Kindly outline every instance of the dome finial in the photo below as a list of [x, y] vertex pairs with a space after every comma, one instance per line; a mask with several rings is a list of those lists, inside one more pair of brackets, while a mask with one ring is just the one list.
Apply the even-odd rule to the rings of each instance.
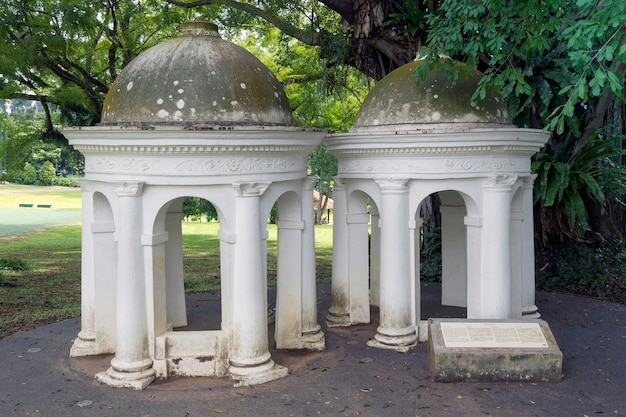
[[217, 25], [208, 21], [202, 17], [197, 17], [192, 21], [183, 23], [181, 29], [179, 36], [213, 36], [220, 37]]

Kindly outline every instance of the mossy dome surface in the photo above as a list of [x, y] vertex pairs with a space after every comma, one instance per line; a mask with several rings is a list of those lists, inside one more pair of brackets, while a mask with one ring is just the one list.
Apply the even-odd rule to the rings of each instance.
[[450, 80], [442, 65], [436, 65], [426, 73], [426, 78], [416, 83], [414, 72], [419, 65], [426, 65], [425, 60], [416, 60], [398, 68], [379, 81], [366, 98], [358, 114], [352, 132], [364, 130], [452, 130], [478, 128], [488, 128], [508, 126], [512, 124], [505, 101], [496, 91], [490, 91], [484, 99], [479, 101], [476, 106], [472, 106], [471, 98], [482, 76], [480, 72], [459, 62], [453, 62], [454, 66], [459, 66], [459, 76], [455, 85]]
[[101, 125], [128, 124], [182, 124], [253, 125], [293, 125], [290, 106], [282, 86], [268, 68], [249, 52], [235, 44], [221, 38], [215, 25], [201, 20], [184, 23], [178, 37], [159, 44], [141, 53], [123, 69], [110, 88], [103, 106]]

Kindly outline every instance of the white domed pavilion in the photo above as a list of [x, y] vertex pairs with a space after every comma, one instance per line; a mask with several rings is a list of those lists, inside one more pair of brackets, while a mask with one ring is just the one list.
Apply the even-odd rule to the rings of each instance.
[[[95, 127], [66, 129], [64, 133], [71, 144], [85, 155], [85, 178], [81, 183], [83, 205], [82, 284], [82, 328], [71, 350], [71, 357], [115, 353], [109, 369], [95, 375], [102, 384], [143, 389], [156, 378], [166, 378], [173, 375], [231, 377], [236, 385], [251, 385], [287, 376], [287, 369], [273, 362], [268, 349], [266, 256], [267, 220], [272, 206], [278, 202], [278, 274], [275, 337], [277, 348], [324, 350], [324, 336], [317, 322], [312, 194], [313, 180], [307, 176], [307, 155], [319, 145], [325, 132], [294, 127], [290, 107], [281, 84], [257, 58], [238, 46], [219, 37], [216, 26], [201, 20], [183, 24], [180, 36], [144, 51], [123, 70], [111, 87], [104, 104], [101, 123]], [[220, 330], [174, 331], [188, 325], [183, 282], [182, 236], [181, 226], [183, 198], [190, 196], [210, 200], [220, 216], [221, 326]]]
[[[547, 141], [548, 135], [538, 130], [513, 127], [503, 98], [492, 91], [474, 107], [470, 102], [481, 74], [460, 64], [458, 82], [454, 86], [439, 66], [428, 71], [424, 80], [416, 83], [413, 72], [425, 61], [417, 60], [397, 69], [381, 80], [368, 95], [350, 132], [327, 137], [323, 143], [338, 158], [339, 166], [334, 188], [334, 242], [332, 288], [332, 304], [327, 317], [328, 326], [344, 326], [370, 322], [370, 305], [380, 306], [380, 324], [370, 345], [404, 351], [427, 337], [425, 323], [420, 316], [420, 207], [428, 196], [437, 193], [441, 202], [443, 305], [467, 307], [467, 318], [502, 319], [539, 316], [534, 302], [533, 179], [530, 159]], [[368, 226], [371, 222], [371, 265], [368, 261]]]

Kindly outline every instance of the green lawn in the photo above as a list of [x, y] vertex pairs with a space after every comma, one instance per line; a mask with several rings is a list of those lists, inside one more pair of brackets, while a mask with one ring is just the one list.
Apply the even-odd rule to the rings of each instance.
[[[29, 268], [25, 271], [4, 271], [4, 278], [10, 285], [0, 286], [0, 338], [45, 324], [78, 316], [80, 312], [80, 271], [81, 229], [79, 225], [53, 227], [42, 231], [26, 233], [0, 239], [0, 258], [14, 258], [26, 261]], [[183, 222], [183, 240], [185, 287], [188, 292], [198, 292], [218, 289], [220, 285], [218, 223], [214, 222], [207, 223]], [[332, 245], [332, 225], [316, 226], [317, 277], [320, 282], [330, 282]], [[276, 278], [276, 225], [268, 225], [268, 285], [274, 285]]]
[[0, 187], [0, 208], [18, 208], [20, 204], [24, 203], [33, 204], [35, 209], [38, 204], [50, 204], [53, 210], [80, 210], [81, 206], [80, 189], [76, 188], [54, 187], [39, 187], [23, 185], [3, 184]]

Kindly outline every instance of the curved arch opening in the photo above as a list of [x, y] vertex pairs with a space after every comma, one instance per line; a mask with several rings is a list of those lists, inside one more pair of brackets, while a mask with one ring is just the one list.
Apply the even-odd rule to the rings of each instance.
[[467, 317], [467, 227], [464, 222], [468, 212], [472, 212], [473, 204], [464, 193], [453, 190], [443, 190], [431, 194], [421, 201], [415, 213], [416, 223], [421, 227], [416, 228], [416, 251], [415, 255], [421, 287], [419, 304], [421, 318], [436, 317]]

